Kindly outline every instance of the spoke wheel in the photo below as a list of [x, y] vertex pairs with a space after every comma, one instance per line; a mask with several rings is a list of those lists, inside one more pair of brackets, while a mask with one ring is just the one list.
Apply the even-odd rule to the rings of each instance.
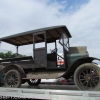
[[19, 71], [15, 70], [9, 70], [5, 75], [4, 79], [4, 83], [5, 87], [17, 88], [21, 86], [21, 77]]
[[83, 64], [77, 68], [74, 74], [74, 81], [77, 87], [81, 90], [99, 90], [100, 86], [100, 68], [98, 66], [91, 63], [86, 63], [88, 64]]
[[27, 81], [30, 86], [38, 86], [40, 84], [41, 80], [42, 79], [30, 79]]

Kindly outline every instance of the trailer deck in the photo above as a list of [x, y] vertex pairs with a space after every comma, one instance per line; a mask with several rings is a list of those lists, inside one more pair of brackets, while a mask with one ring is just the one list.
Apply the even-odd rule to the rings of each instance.
[[57, 90], [41, 89], [29, 89], [13, 88], [0, 88], [0, 98], [3, 99], [8, 99], [10, 96], [10, 99], [19, 99], [23, 98], [24, 99], [33, 99], [37, 100], [35, 99], [50, 100], [100, 100], [100, 92], [98, 91], [84, 91], [68, 90]]

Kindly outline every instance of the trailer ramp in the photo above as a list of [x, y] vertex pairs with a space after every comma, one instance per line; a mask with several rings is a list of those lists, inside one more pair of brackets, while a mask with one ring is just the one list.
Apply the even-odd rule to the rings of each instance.
[[49, 100], [100, 100], [100, 92], [98, 91], [80, 91], [76, 90], [78, 91], [74, 90], [57, 90], [41, 89], [29, 89], [13, 88], [0, 88], [0, 99], [8, 99], [10, 96], [10, 99], [22, 99], [20, 98], [25, 99], [34, 99], [32, 100], [36, 99]]

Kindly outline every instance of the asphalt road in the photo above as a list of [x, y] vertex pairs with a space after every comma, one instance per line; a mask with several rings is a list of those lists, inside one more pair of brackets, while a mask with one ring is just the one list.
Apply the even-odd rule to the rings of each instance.
[[74, 85], [53, 85], [41, 84], [38, 86], [30, 86], [26, 83], [24, 84], [22, 84], [21, 88], [33, 89], [31, 88], [36, 89], [48, 89], [61, 90], [78, 90], [76, 86]]

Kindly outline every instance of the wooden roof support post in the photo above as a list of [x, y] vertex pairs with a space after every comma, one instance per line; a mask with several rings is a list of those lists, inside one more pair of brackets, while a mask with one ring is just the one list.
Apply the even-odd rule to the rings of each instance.
[[16, 48], [16, 57], [18, 57], [18, 45]]
[[33, 33], [33, 59], [35, 59], [34, 51], [35, 49], [35, 37]]
[[57, 48], [57, 44], [55, 39], [55, 48]]

